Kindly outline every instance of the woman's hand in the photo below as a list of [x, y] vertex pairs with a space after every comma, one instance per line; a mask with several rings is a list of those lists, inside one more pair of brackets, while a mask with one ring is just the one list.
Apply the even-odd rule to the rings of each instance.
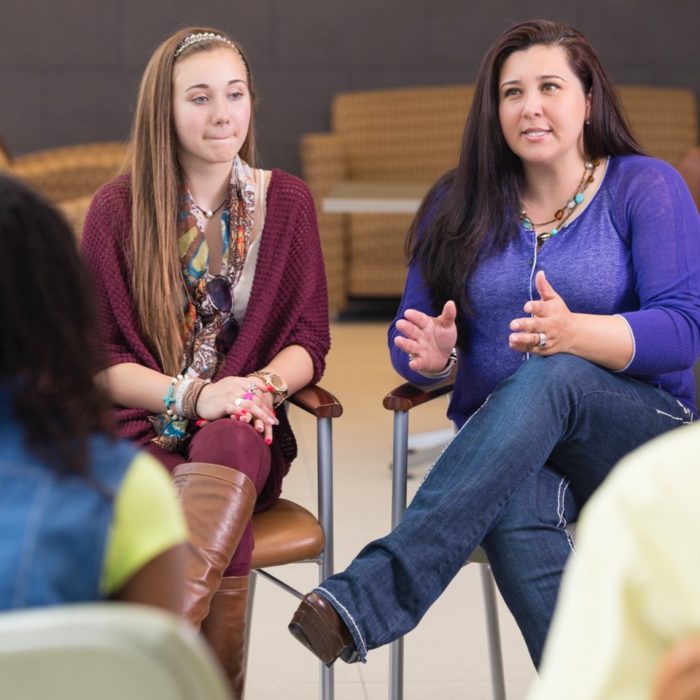
[[209, 421], [221, 418], [228, 417], [250, 423], [264, 438], [267, 445], [272, 443], [272, 426], [279, 424], [272, 405], [273, 395], [266, 390], [259, 379], [247, 377], [227, 377], [204, 387], [199, 396], [196, 407], [197, 414], [203, 419]]
[[455, 347], [457, 339], [457, 330], [455, 322], [457, 311], [455, 303], [451, 300], [446, 302], [439, 316], [433, 317], [417, 310], [409, 309], [405, 311], [404, 318], [397, 321], [396, 326], [401, 335], [397, 335], [394, 341], [396, 346], [408, 354], [410, 358], [409, 364], [410, 370], [429, 373], [438, 373], [446, 367], [451, 351]]
[[523, 310], [533, 316], [513, 320], [510, 325], [512, 332], [509, 337], [509, 344], [514, 350], [542, 355], [552, 355], [558, 353], [567, 353], [578, 356], [612, 370], [619, 371], [628, 367], [634, 353], [634, 338], [630, 328], [622, 316], [578, 313], [571, 312], [565, 303], [548, 282], [543, 271], [538, 271], [535, 281], [540, 300], [526, 302]]
[[541, 300], [529, 301], [524, 305], [524, 312], [532, 315], [530, 317], [514, 319], [510, 324], [509, 346], [514, 350], [542, 355], [549, 355], [569, 351], [575, 343], [575, 314], [570, 311], [566, 304], [549, 283], [543, 271], [539, 271], [534, 281]]

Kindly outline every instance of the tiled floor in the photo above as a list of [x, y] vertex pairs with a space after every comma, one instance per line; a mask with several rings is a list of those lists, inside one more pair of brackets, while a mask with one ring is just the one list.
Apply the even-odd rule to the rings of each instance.
[[[390, 501], [391, 414], [381, 407], [381, 398], [401, 380], [389, 365], [385, 343], [386, 323], [343, 323], [332, 326], [333, 345], [323, 386], [335, 393], [344, 407], [344, 415], [334, 423], [335, 539], [335, 569], [343, 568], [366, 542], [389, 531]], [[407, 636], [405, 646], [405, 700], [490, 700], [491, 696], [479, 570], [473, 565], [464, 568], [417, 628]], [[298, 600], [263, 579], [258, 581], [253, 620], [246, 700], [312, 700], [318, 697], [318, 665], [314, 657], [291, 637], [285, 629]], [[335, 700], [383, 700], [388, 697], [388, 650], [372, 650], [366, 664], [335, 664]], [[285, 482], [284, 496], [315, 509], [315, 435], [313, 421], [295, 411], [292, 418], [301, 452]], [[521, 700], [535, 673], [517, 629], [506, 608], [501, 604], [500, 609], [508, 700]], [[446, 428], [444, 399], [416, 410], [411, 420], [411, 433]], [[314, 565], [292, 565], [278, 571], [304, 592], [316, 583], [317, 569]], [[424, 469], [417, 467], [408, 487], [414, 490]]]

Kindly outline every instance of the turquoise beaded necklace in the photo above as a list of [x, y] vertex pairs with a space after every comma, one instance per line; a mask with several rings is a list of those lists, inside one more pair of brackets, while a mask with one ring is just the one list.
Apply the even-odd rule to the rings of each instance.
[[564, 206], [555, 212], [552, 219], [541, 223], [534, 223], [529, 217], [524, 207], [520, 213], [519, 218], [524, 229], [528, 231], [534, 231], [535, 227], [546, 226], [550, 224], [556, 224], [550, 231], [536, 234], [537, 245], [538, 249], [548, 239], [555, 236], [559, 233], [578, 206], [584, 202], [585, 198], [584, 193], [586, 189], [594, 180], [594, 173], [599, 164], [599, 160], [595, 159], [591, 161], [585, 161], [584, 166], [584, 172], [580, 182], [573, 196], [568, 200]]

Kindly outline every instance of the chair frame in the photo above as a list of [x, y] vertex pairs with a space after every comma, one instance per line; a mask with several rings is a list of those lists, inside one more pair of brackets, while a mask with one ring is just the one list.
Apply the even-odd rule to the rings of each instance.
[[[0, 616], [0, 674], [3, 680], [3, 697], [25, 698], [50, 697], [57, 699], [99, 697], [123, 697], [137, 687], [147, 687], [152, 697], [176, 697], [185, 700], [204, 698], [211, 700], [231, 700], [229, 686], [212, 652], [192, 627], [178, 616], [164, 610], [139, 603], [103, 602], [70, 604], [6, 611]], [[138, 698], [147, 696], [139, 691]]]
[[[318, 564], [319, 569], [319, 583], [332, 575], [334, 566], [333, 497], [332, 419], [342, 416], [343, 407], [332, 394], [319, 386], [309, 385], [289, 397], [288, 402], [296, 406], [317, 419], [317, 518], [324, 534], [324, 545], [318, 556], [301, 561]], [[301, 600], [302, 593], [261, 567], [251, 572], [249, 589], [248, 612], [248, 619], [251, 620], [256, 578], [260, 575]], [[334, 700], [334, 674], [332, 668], [320, 663], [320, 695], [322, 700]], [[250, 624], [246, 629], [246, 654], [248, 647]]]
[[[408, 383], [400, 385], [383, 398], [383, 407], [394, 412], [393, 433], [392, 510], [391, 521], [392, 529], [398, 525], [406, 508], [407, 499], [408, 444], [409, 410], [450, 393], [453, 388], [453, 377], [446, 381], [428, 389], [420, 388]], [[468, 561], [480, 564], [480, 569], [486, 620], [493, 700], [506, 700], [503, 664], [495, 584], [488, 562], [484, 554], [477, 549], [477, 554]], [[403, 696], [404, 656], [403, 637], [392, 643], [390, 649], [390, 662], [389, 695], [390, 700], [402, 700]]]

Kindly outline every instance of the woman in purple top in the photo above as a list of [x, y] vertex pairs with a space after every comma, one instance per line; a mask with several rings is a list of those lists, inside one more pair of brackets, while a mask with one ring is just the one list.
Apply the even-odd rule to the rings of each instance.
[[495, 43], [482, 62], [457, 168], [443, 177], [427, 196], [409, 234], [411, 263], [401, 307], [389, 334], [393, 365], [407, 380], [424, 385], [447, 377], [457, 361], [455, 390], [448, 413], [460, 429], [425, 479], [399, 526], [391, 534], [366, 546], [349, 567], [306, 596], [289, 627], [293, 634], [325, 662], [363, 660], [368, 650], [394, 640], [414, 627], [478, 545], [484, 546], [502, 594], [520, 627], [537, 666], [571, 545], [566, 526], [622, 456], [649, 439], [693, 419], [695, 412], [692, 366], [700, 351], [700, 217], [680, 176], [668, 164], [643, 156], [628, 129], [607, 75], [584, 36], [569, 26], [534, 20], [511, 27]]

